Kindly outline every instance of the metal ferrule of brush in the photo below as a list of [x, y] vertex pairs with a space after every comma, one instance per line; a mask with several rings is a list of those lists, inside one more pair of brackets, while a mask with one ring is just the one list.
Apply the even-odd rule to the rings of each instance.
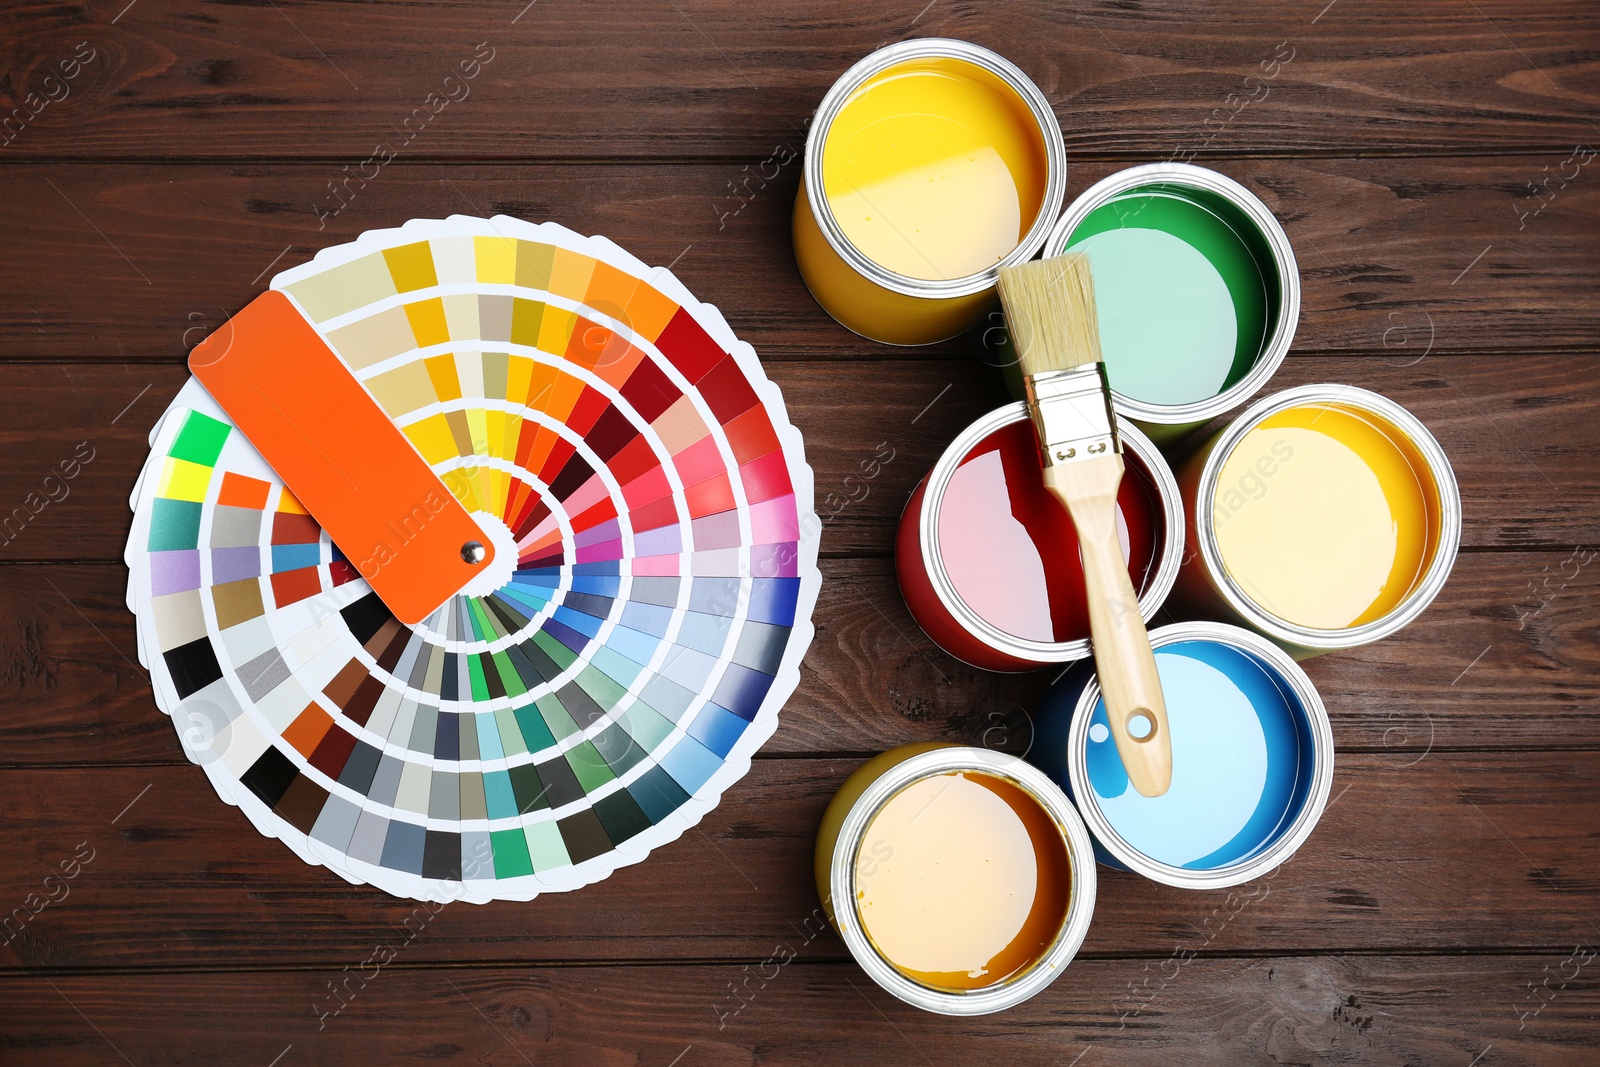
[[1044, 372], [1025, 378], [1028, 410], [1037, 430], [1044, 466], [1101, 456], [1121, 451], [1121, 443], [1116, 432], [1104, 362], [1097, 361], [1074, 369]]

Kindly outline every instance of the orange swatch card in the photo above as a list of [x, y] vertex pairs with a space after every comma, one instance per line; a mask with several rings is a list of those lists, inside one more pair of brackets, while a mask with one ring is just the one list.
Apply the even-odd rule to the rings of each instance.
[[[282, 292], [264, 292], [190, 352], [190, 369], [401, 622], [411, 625], [425, 619], [493, 560], [495, 550], [476, 523], [399, 429]], [[462, 549], [471, 542], [483, 546], [476, 562], [468, 563]]]

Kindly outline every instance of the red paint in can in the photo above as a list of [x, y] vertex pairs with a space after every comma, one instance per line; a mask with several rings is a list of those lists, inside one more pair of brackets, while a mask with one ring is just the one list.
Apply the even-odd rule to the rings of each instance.
[[[1021, 671], [1082, 658], [1088, 654], [1088, 615], [1075, 526], [1063, 507], [1043, 486], [1036, 435], [1021, 403], [994, 411], [965, 429], [914, 492], [900, 521], [895, 564], [903, 596], [917, 623], [943, 650], [975, 666], [998, 671]], [[1118, 500], [1120, 541], [1146, 619], [1162, 604], [1175, 578], [1183, 542], [1183, 521], [1176, 482], [1158, 451], [1137, 429], [1120, 422], [1126, 469]]]

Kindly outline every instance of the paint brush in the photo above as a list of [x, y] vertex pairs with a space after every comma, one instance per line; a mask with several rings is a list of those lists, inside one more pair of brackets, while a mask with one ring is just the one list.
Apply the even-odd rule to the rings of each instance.
[[1100, 349], [1091, 273], [1087, 256], [1070, 253], [1000, 270], [998, 287], [1026, 386], [1028, 409], [1040, 441], [1044, 484], [1066, 507], [1078, 532], [1090, 623], [1092, 648], [1111, 731], [1131, 783], [1143, 796], [1162, 796], [1171, 784], [1171, 750], [1165, 706], [1156, 665], [1117, 533], [1117, 494], [1125, 470]]

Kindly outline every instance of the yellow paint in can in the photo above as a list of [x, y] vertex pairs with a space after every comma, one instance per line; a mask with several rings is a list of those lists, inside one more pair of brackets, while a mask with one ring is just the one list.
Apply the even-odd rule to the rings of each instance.
[[822, 155], [822, 182], [830, 207], [846, 238], [869, 259], [899, 275], [926, 280], [958, 279], [993, 268], [1016, 247], [1034, 223], [1044, 197], [1047, 167], [1044, 143], [1037, 122], [1017, 93], [980, 68], [960, 60], [927, 59], [892, 67], [867, 81], [848, 98], [830, 128]]
[[925, 345], [958, 335], [980, 319], [996, 302], [993, 286], [963, 296], [943, 297], [909, 295], [886, 288], [854, 269], [827, 240], [816, 223], [804, 185], [797, 198], [793, 222], [793, 238], [796, 258], [804, 281], [815, 299], [835, 320], [856, 333], [884, 343], [900, 345]]
[[1330, 631], [1362, 625], [1392, 613], [1421, 583], [1439, 546], [1441, 525], [1439, 493], [1423, 457], [1403, 434], [1376, 416], [1332, 403], [1309, 403], [1271, 414], [1239, 440], [1221, 467], [1212, 504], [1216, 541], [1224, 568], [1241, 590], [1263, 609], [1290, 624]]
[[1039, 251], [1065, 195], [1065, 145], [1046, 98], [1021, 70], [991, 51], [967, 42], [931, 38], [905, 41], [879, 49], [846, 72], [823, 99], [807, 141], [804, 178], [793, 213], [794, 250], [801, 275], [817, 302], [842, 325], [870, 339], [901, 345], [928, 344], [962, 334], [996, 304], [994, 288], [999, 266], [1026, 261]]

